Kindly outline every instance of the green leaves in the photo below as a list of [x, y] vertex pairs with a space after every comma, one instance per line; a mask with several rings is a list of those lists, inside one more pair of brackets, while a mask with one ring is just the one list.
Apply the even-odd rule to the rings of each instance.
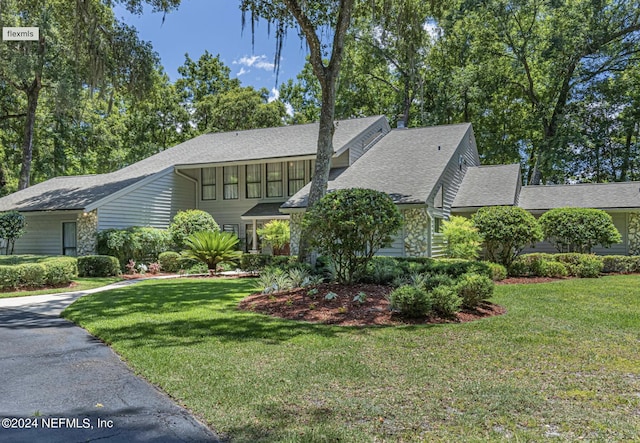
[[574, 252], [589, 253], [594, 246], [599, 245], [606, 247], [622, 241], [621, 235], [613, 224], [612, 217], [603, 210], [579, 208], [555, 208], [543, 214], [539, 220], [545, 238], [553, 244], [559, 252]]
[[190, 235], [185, 239], [184, 244], [187, 249], [181, 252], [182, 259], [194, 259], [206, 264], [210, 272], [215, 272], [218, 264], [225, 263], [237, 263], [242, 256], [242, 252], [235, 249], [240, 240], [233, 234], [225, 232], [213, 231], [202, 231]]

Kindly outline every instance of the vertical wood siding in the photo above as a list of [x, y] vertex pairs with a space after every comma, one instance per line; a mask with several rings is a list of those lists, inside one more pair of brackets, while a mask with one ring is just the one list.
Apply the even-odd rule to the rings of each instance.
[[159, 228], [166, 228], [175, 214], [180, 210], [195, 209], [196, 190], [195, 184], [187, 179], [169, 171], [155, 180], [120, 197], [98, 208], [98, 229], [102, 230], [114, 228], [120, 229], [132, 226], [147, 226]]
[[24, 213], [27, 225], [25, 235], [16, 241], [14, 254], [33, 254], [56, 255], [62, 255], [62, 222], [76, 222], [79, 211], [70, 211], [67, 213], [59, 213], [49, 214], [45, 212], [35, 213], [34, 214]]

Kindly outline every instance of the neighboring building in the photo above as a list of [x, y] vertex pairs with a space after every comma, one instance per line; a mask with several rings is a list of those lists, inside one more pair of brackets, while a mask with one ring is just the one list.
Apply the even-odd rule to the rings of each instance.
[[[256, 230], [267, 221], [279, 218], [290, 219], [292, 228], [292, 253], [296, 252], [300, 220], [304, 212], [315, 159], [318, 124], [310, 124], [203, 135], [112, 173], [88, 176], [61, 177], [49, 180], [0, 199], [0, 211], [17, 210], [27, 216], [27, 234], [16, 242], [15, 253], [86, 255], [95, 251], [95, 233], [104, 229], [146, 225], [165, 229], [179, 210], [198, 208], [210, 212], [223, 230], [234, 232], [241, 238], [247, 251], [260, 251]], [[481, 166], [471, 123], [424, 128], [391, 130], [385, 117], [376, 117], [337, 121], [329, 189], [360, 187], [375, 189], [387, 193], [400, 208], [405, 221], [402, 231], [382, 254], [400, 256], [440, 256], [443, 250], [443, 237], [439, 234], [441, 222], [452, 214], [469, 215], [482, 206], [519, 205], [537, 215], [553, 207], [569, 206], [602, 208], [611, 213], [624, 241], [600, 252], [640, 255], [640, 183], [620, 183], [597, 185], [521, 186], [520, 165]], [[548, 250], [550, 245], [541, 243], [537, 250]]]

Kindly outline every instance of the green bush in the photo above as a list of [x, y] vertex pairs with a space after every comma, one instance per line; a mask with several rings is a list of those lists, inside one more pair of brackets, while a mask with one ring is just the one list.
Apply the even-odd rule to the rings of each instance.
[[240, 260], [240, 269], [249, 272], [258, 272], [270, 266], [277, 267], [287, 267], [297, 263], [297, 256], [277, 256], [262, 254], [254, 254], [244, 253]]
[[78, 257], [78, 275], [81, 277], [103, 277], [116, 276], [120, 274], [120, 265], [117, 258], [112, 256], [98, 255], [90, 255]]
[[565, 277], [568, 275], [568, 271], [566, 265], [560, 262], [554, 261], [545, 261], [540, 262], [539, 267], [539, 275], [543, 277], [547, 277], [556, 278]]
[[19, 287], [21, 279], [20, 268], [21, 265], [14, 266], [10, 265], [0, 265], [0, 286], [3, 290], [12, 289]]
[[439, 286], [453, 286], [455, 283], [454, 279], [450, 276], [446, 274], [434, 274], [432, 275], [426, 275], [423, 282], [424, 286], [427, 291], [430, 291], [434, 289]]
[[274, 255], [280, 255], [286, 246], [288, 246], [290, 241], [290, 228], [288, 220], [273, 220], [264, 225], [264, 227], [257, 230], [257, 234], [261, 237], [263, 243], [272, 247]]
[[603, 273], [634, 273], [640, 271], [640, 256], [633, 256], [611, 255], [609, 256], [602, 256], [601, 259], [603, 263]]
[[442, 233], [446, 241], [446, 255], [450, 258], [457, 258], [473, 260], [478, 258], [482, 242], [482, 237], [478, 230], [470, 219], [459, 216], [451, 216], [449, 220], [443, 222]]
[[97, 238], [97, 245], [96, 250], [99, 255], [109, 255], [117, 258], [122, 271], [129, 260], [133, 260], [137, 263], [149, 263], [157, 261], [159, 254], [170, 249], [170, 239], [167, 231], [155, 228], [145, 227], [132, 227], [123, 230], [111, 229], [99, 232]]
[[483, 238], [488, 260], [494, 262], [499, 263], [509, 268], [513, 261], [524, 248], [542, 239], [542, 231], [536, 219], [528, 212], [520, 207], [507, 206], [481, 207], [472, 217], [473, 223], [478, 229]]
[[168, 234], [176, 249], [180, 250], [185, 248], [185, 239], [196, 232], [209, 231], [218, 231], [220, 230], [218, 225], [210, 214], [201, 210], [187, 210], [185, 211], [179, 211], [174, 217], [168, 229]]
[[603, 268], [603, 264], [602, 260], [598, 257], [594, 255], [584, 254], [582, 259], [578, 265], [577, 264], [576, 275], [581, 278], [594, 278], [599, 277], [601, 273]]
[[170, 273], [174, 273], [180, 271], [182, 267], [180, 260], [180, 254], [176, 252], [172, 251], [166, 251], [158, 255], [158, 261], [161, 267], [161, 270]]
[[512, 263], [509, 269], [509, 274], [513, 276], [522, 277], [542, 276], [541, 270], [542, 263], [548, 261], [554, 261], [554, 254], [536, 253], [526, 254], [518, 256]]
[[17, 265], [15, 270], [18, 276], [18, 285], [20, 286], [37, 287], [42, 286], [46, 283], [47, 268], [44, 264], [38, 263], [27, 263], [25, 264]]
[[503, 280], [507, 278], [507, 269], [503, 265], [491, 262], [483, 262], [489, 267], [491, 274], [491, 279], [494, 281], [499, 281]]
[[494, 287], [495, 285], [491, 279], [483, 275], [475, 274], [463, 274], [458, 280], [455, 286], [458, 295], [462, 300], [462, 306], [466, 308], [472, 309], [476, 307], [482, 302], [488, 300], [493, 295]]
[[338, 190], [328, 193], [306, 212], [303, 221], [303, 231], [313, 233], [309, 238], [310, 245], [332, 261], [336, 272], [337, 280], [342, 283], [352, 283], [355, 277], [364, 274], [367, 265], [377, 250], [391, 244], [393, 235], [401, 228], [402, 217], [397, 207], [387, 194], [369, 189], [355, 189]]
[[432, 304], [432, 309], [442, 317], [452, 317], [459, 311], [462, 304], [462, 298], [459, 296], [455, 287], [445, 285], [441, 285], [434, 288], [430, 293]]
[[206, 264], [210, 273], [216, 273], [218, 264], [227, 263], [236, 263], [242, 258], [242, 252], [235, 249], [239, 241], [238, 237], [234, 234], [226, 232], [214, 231], [201, 231], [193, 233], [187, 237], [184, 242], [186, 249], [181, 252], [181, 258], [186, 259], [192, 259]]
[[358, 281], [364, 283], [371, 283], [384, 285], [392, 283], [396, 279], [404, 275], [403, 270], [395, 259], [391, 257], [382, 257], [373, 257], [371, 261], [367, 264], [366, 271], [358, 277]]
[[613, 244], [621, 242], [621, 235], [615, 227], [611, 216], [602, 210], [582, 208], [555, 208], [546, 212], [538, 219], [545, 238], [554, 245], [559, 252], [569, 252], [590, 253], [593, 247], [597, 245], [609, 247]]
[[78, 272], [77, 259], [73, 257], [57, 257], [43, 262], [46, 268], [45, 283], [48, 285], [58, 285], [70, 283], [72, 280], [78, 276]]
[[430, 314], [432, 307], [432, 301], [430, 295], [426, 290], [410, 285], [405, 285], [393, 290], [389, 296], [390, 304], [391, 309], [398, 311], [402, 315], [406, 317], [415, 318], [424, 317]]

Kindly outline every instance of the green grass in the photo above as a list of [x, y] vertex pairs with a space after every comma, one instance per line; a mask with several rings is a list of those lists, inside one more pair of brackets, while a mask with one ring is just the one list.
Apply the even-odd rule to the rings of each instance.
[[68, 308], [62, 315], [80, 324], [112, 346], [134, 369], [206, 420], [216, 430], [236, 442], [439, 441], [634, 441], [640, 432], [640, 276], [617, 276], [586, 280], [575, 279], [546, 284], [498, 286], [494, 301], [508, 308], [506, 315], [466, 324], [364, 328], [335, 327], [284, 321], [235, 309], [238, 301], [251, 291], [251, 280], [193, 280], [147, 281], [131, 287], [84, 297]]
[[58, 257], [66, 257], [64, 256], [33, 255], [26, 254], [22, 255], [0, 255], [0, 265], [16, 265], [28, 263], [40, 263]]
[[40, 289], [34, 290], [20, 291], [0, 292], [0, 298], [20, 297], [46, 294], [50, 294], [74, 291], [82, 291], [107, 285], [122, 280], [118, 277], [106, 277], [102, 278], [75, 278], [74, 281], [77, 285], [71, 288], [67, 286], [60, 288]]

